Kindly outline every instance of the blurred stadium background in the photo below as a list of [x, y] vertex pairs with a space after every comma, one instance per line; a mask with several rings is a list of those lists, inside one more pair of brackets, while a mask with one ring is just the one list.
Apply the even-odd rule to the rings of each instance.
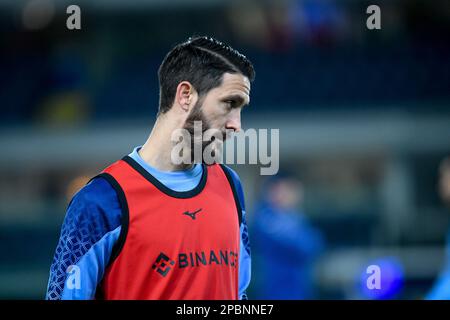
[[[315, 268], [314, 279], [320, 299], [350, 299], [365, 298], [355, 283], [360, 268], [374, 259], [396, 257], [404, 270], [404, 284], [396, 299], [421, 299], [428, 291], [444, 263], [445, 236], [450, 224], [450, 212], [443, 207], [436, 190], [438, 162], [450, 151], [450, 2], [446, 0], [341, 1], [321, 0], [248, 1], [154, 0], [77, 0], [0, 0], [0, 151], [0, 298], [42, 299], [45, 294], [49, 268], [69, 199], [92, 175], [145, 141], [155, 118], [158, 100], [157, 68], [170, 47], [192, 35], [210, 35], [229, 43], [249, 57], [254, 63], [257, 75], [251, 92], [251, 105], [243, 114], [243, 128], [280, 128], [280, 165], [297, 173], [305, 187], [305, 212], [312, 223], [324, 233], [327, 245]], [[234, 166], [244, 183], [250, 226], [253, 218], [252, 211], [262, 178], [258, 166]], [[82, 30], [70, 32], [66, 27], [66, 7], [77, 3], [81, 8]], [[369, 31], [366, 27], [366, 8], [370, 3], [381, 6], [382, 30]], [[258, 266], [256, 258], [253, 267], [255, 278], [249, 291], [250, 299], [258, 286]]]

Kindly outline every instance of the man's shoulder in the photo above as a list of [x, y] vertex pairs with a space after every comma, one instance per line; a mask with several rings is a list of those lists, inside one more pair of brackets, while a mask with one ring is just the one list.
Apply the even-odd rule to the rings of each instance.
[[221, 164], [222, 167], [228, 178], [231, 185], [234, 189], [235, 191], [235, 196], [237, 196], [237, 199], [239, 203], [241, 210], [245, 211], [245, 205], [243, 188], [239, 177], [237, 173], [232, 169], [228, 166]]
[[105, 209], [103, 210], [115, 209], [119, 207], [117, 192], [110, 183], [106, 179], [101, 176], [96, 176], [91, 180], [76, 193], [73, 197], [69, 205], [69, 208], [87, 209], [91, 209], [95, 208], [100, 210]]
[[233, 183], [235, 183], [236, 187], [240, 187], [240, 183], [241, 184], [239, 176], [235, 170], [234, 170], [230, 167], [224, 164], [221, 164], [221, 166], [227, 175], [232, 179]]

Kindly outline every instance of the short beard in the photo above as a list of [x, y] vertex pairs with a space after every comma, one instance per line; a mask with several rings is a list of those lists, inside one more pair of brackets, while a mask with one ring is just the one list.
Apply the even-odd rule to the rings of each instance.
[[[210, 122], [206, 118], [201, 108], [203, 100], [199, 99], [186, 120], [183, 128], [189, 132], [191, 139], [190, 143], [191, 159], [191, 163], [204, 163], [203, 155], [200, 159], [196, 159], [194, 154], [195, 146], [201, 145], [202, 155], [204, 151], [206, 147], [210, 144], [214, 142], [214, 140], [207, 141], [203, 141], [204, 132], [211, 128]], [[195, 122], [201, 122], [202, 126], [202, 131], [201, 136], [194, 135], [195, 131], [194, 130], [194, 126]]]

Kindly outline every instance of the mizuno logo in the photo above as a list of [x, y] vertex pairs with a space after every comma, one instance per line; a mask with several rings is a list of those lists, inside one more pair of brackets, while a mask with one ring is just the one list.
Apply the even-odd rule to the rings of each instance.
[[197, 210], [191, 213], [192, 212], [187, 211], [183, 212], [183, 215], [186, 215], [190, 217], [194, 220], [196, 219], [196, 214], [202, 210], [201, 208]]

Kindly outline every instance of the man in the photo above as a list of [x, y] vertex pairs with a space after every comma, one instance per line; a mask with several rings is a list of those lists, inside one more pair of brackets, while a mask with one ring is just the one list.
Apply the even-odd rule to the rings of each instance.
[[[447, 238], [446, 266], [445, 267], [432, 289], [426, 298], [430, 300], [450, 300], [450, 233]], [[446, 157], [441, 163], [439, 170], [440, 174], [439, 183], [439, 193], [442, 200], [444, 204], [450, 207], [450, 157]]]
[[[209, 129], [217, 129], [225, 140], [228, 131], [239, 131], [241, 109], [249, 103], [250, 83], [254, 78], [254, 68], [247, 58], [227, 45], [209, 37], [195, 37], [174, 47], [165, 58], [158, 71], [160, 90], [159, 112], [154, 126], [146, 143], [96, 176], [74, 196], [68, 207], [50, 273], [47, 294], [48, 299], [246, 299], [246, 289], [250, 280], [250, 251], [245, 218], [245, 208], [242, 188], [237, 174], [225, 165], [197, 163], [174, 164], [172, 133], [183, 128], [193, 133], [194, 123], [200, 121], [203, 133]], [[186, 143], [192, 153], [196, 143]], [[201, 144], [203, 149], [209, 144]]]
[[324, 240], [321, 232], [312, 225], [302, 210], [303, 198], [303, 184], [291, 174], [285, 172], [271, 178], [266, 181], [255, 211], [253, 242], [257, 253], [255, 257], [260, 259], [259, 277], [257, 295], [257, 299], [295, 300], [315, 298], [315, 287], [313, 283], [314, 264], [319, 256], [324, 250]]

